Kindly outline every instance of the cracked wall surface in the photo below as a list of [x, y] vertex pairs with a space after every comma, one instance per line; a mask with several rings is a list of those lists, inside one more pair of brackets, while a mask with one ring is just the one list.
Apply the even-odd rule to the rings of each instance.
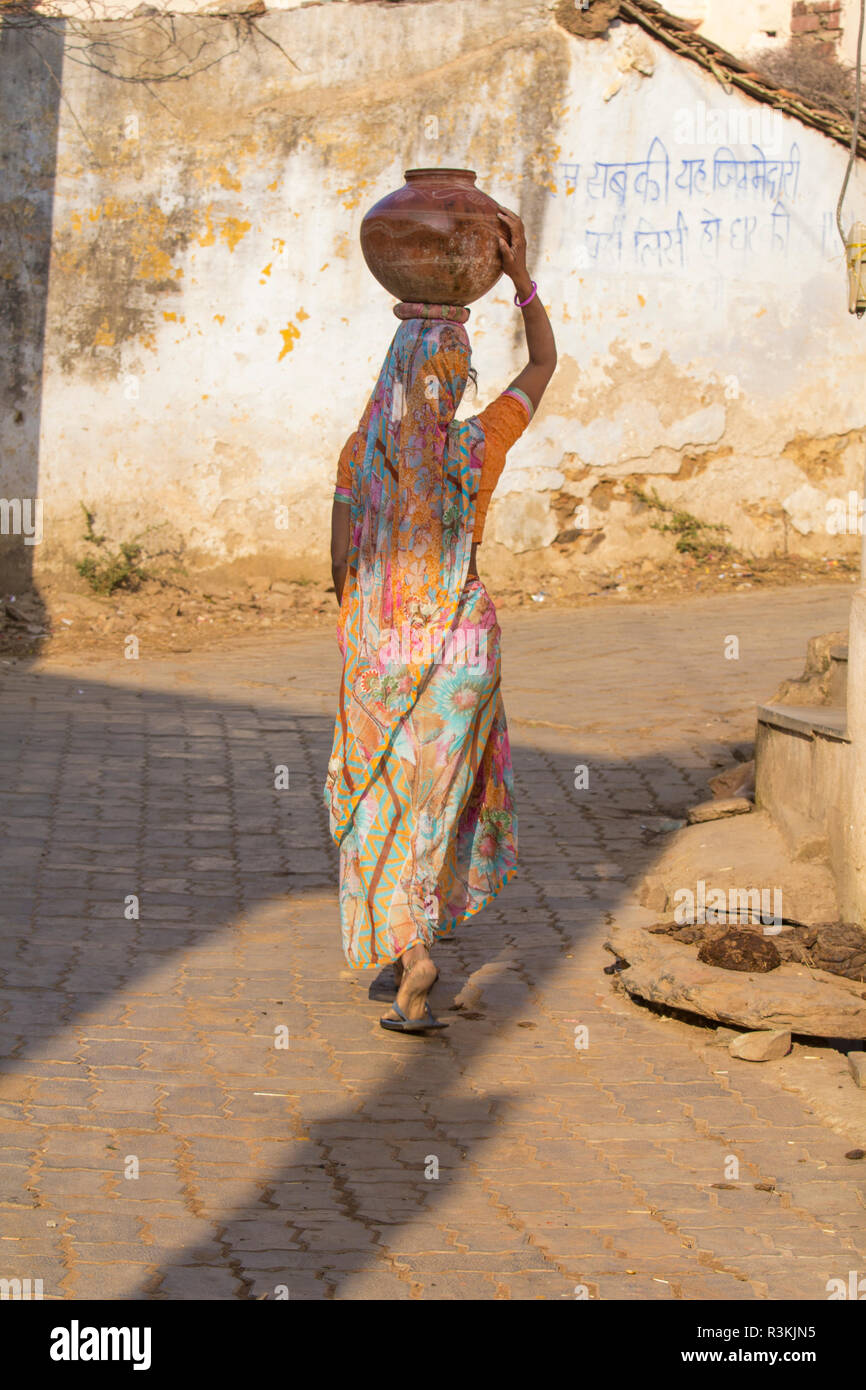
[[[359, 417], [395, 327], [390, 299], [365, 270], [357, 235], [363, 213], [414, 165], [447, 164], [476, 168], [479, 185], [522, 214], [527, 226], [532, 270], [556, 328], [561, 364], [535, 421], [513, 450], [489, 512], [484, 559], [491, 576], [545, 558], [558, 568], [670, 555], [673, 544], [628, 483], [729, 530], [728, 540], [749, 552], [857, 553], [857, 535], [827, 528], [832, 507], [864, 482], [863, 327], [847, 314], [844, 265], [832, 218], [846, 151], [820, 134], [721, 85], [626, 23], [615, 23], [604, 40], [567, 33], [545, 0], [430, 1], [420, 5], [318, 5], [241, 19], [175, 15], [124, 21], [124, 45], [110, 23], [95, 26], [100, 64], [65, 60], [55, 109], [18, 58], [10, 25], [5, 26], [7, 105], [29, 114], [5, 127], [13, 148], [2, 219], [30, 252], [21, 256], [4, 236], [5, 341], [17, 343], [15, 379], [4, 386], [2, 496], [41, 496], [46, 516], [35, 568], [64, 569], [81, 550], [81, 502], [97, 511], [98, 528], [121, 540], [152, 526], [183, 549], [187, 565], [323, 575], [336, 455]], [[504, 388], [523, 363], [519, 317], [505, 281], [472, 310], [469, 326], [480, 387], [460, 412], [468, 416]], [[852, 207], [866, 190], [859, 168], [852, 177]], [[40, 245], [49, 264], [43, 280], [37, 275]]]

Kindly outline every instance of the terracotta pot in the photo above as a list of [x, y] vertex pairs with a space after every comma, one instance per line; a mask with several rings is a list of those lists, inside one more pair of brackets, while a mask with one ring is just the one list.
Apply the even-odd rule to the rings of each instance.
[[480, 298], [490, 290], [503, 272], [497, 238], [503, 225], [498, 221], [496, 202], [476, 188], [474, 171], [441, 168], [407, 170], [405, 186], [381, 199], [364, 217], [360, 232], [363, 256], [374, 277], [398, 299], [409, 302], [466, 305]]

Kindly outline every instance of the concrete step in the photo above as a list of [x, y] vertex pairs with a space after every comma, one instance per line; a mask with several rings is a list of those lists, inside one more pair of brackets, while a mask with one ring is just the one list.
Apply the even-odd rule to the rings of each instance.
[[844, 705], [794, 705], [771, 703], [759, 706], [756, 734], [756, 805], [768, 811], [780, 831], [794, 860], [805, 863], [827, 859], [838, 883], [844, 867], [843, 834], [851, 769], [851, 742], [847, 729], [847, 713]]
[[758, 722], [777, 729], [787, 730], [810, 738], [818, 736], [850, 742], [847, 731], [847, 711], [844, 703], [810, 706], [767, 703], [758, 707]]
[[828, 695], [830, 703], [834, 705], [842, 705], [846, 704], [848, 669], [848, 644], [840, 644], [830, 648], [828, 655], [830, 659], [830, 676], [828, 686]]

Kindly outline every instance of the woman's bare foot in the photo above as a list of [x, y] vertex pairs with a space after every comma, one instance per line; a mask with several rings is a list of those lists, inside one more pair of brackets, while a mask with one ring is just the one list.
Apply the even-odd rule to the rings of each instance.
[[[424, 1014], [428, 995], [438, 976], [438, 971], [426, 947], [419, 943], [404, 953], [395, 964], [395, 975], [397, 979], [397, 993], [394, 1000], [407, 1019], [420, 1019]], [[384, 1017], [396, 1022], [401, 1018], [392, 1008]]]

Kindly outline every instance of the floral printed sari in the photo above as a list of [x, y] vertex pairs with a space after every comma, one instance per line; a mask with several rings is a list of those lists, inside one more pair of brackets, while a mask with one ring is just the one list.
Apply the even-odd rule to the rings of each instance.
[[517, 833], [509, 741], [500, 690], [500, 633], [493, 604], [481, 580], [467, 578], [478, 484], [484, 455], [484, 430], [475, 418], [460, 423], [453, 419], [469, 374], [469, 341], [461, 322], [409, 318], [398, 328], [351, 447], [351, 489], [342, 500], [351, 507], [350, 552], [338, 628], [343, 667], [333, 745], [325, 790], [332, 834], [340, 849], [340, 900], [344, 954], [352, 967], [383, 966], [420, 941], [429, 947], [483, 907], [516, 871]]

